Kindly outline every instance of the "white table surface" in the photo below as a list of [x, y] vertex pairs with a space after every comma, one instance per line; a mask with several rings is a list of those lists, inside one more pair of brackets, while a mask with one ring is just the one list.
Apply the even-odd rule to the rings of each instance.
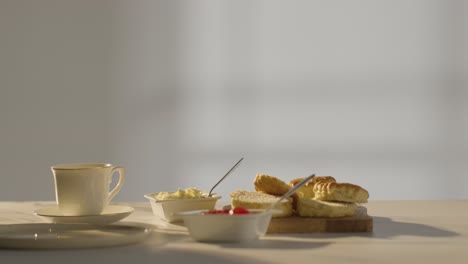
[[[245, 263], [388, 263], [434, 263], [441, 264], [468, 263], [468, 201], [371, 201], [366, 205], [369, 215], [374, 216], [374, 232], [367, 234], [360, 233], [342, 234], [303, 234], [267, 235], [258, 242], [250, 244], [212, 244], [193, 242], [183, 226], [164, 223], [155, 218], [148, 203], [119, 203], [134, 207], [136, 211], [122, 221], [147, 224], [152, 226], [153, 231], [147, 239], [138, 244], [111, 248], [58, 250], [12, 250], [0, 249], [0, 264], [19, 263], [46, 263], [50, 264], [67, 263], [149, 263], [153, 264], [158, 263], [220, 263], [224, 264]], [[44, 221], [31, 213], [36, 209], [53, 205], [55, 202], [0, 202], [0, 224], [25, 223], [40, 223]]]

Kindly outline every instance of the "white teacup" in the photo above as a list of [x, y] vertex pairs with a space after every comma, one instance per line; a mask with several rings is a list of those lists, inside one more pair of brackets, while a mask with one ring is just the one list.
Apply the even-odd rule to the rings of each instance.
[[[68, 216], [91, 215], [97, 215], [101, 213], [115, 196], [121, 189], [125, 181], [125, 171], [123, 167], [115, 166], [105, 163], [78, 163], [74, 164], [69, 164], [55, 165], [51, 167], [54, 176], [55, 182], [56, 200], [59, 208], [63, 215]], [[114, 172], [119, 172], [119, 180], [115, 187], [109, 192], [110, 186]]]

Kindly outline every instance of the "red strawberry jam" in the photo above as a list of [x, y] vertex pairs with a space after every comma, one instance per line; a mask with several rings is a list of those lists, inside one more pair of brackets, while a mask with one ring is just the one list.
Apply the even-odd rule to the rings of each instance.
[[206, 212], [203, 212], [203, 214], [229, 214], [230, 209], [229, 211], [229, 209], [225, 209], [219, 210], [213, 209]]
[[228, 209], [222, 209], [220, 210], [214, 209], [201, 213], [204, 214], [227, 214], [231, 215], [244, 214], [248, 214], [252, 213], [248, 210], [242, 207], [236, 207], [230, 210]]
[[242, 207], [236, 207], [232, 209], [229, 212], [229, 214], [233, 215], [234, 214], [250, 214], [250, 211]]

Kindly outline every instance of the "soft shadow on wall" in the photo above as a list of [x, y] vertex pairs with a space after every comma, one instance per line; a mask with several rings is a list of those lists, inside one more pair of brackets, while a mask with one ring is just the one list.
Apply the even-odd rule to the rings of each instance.
[[[466, 51], [457, 42], [464, 35], [459, 17], [464, 11], [455, 3], [418, 1], [383, 3], [365, 2], [366, 9], [349, 3], [296, 2], [296, 4], [258, 1], [248, 2], [209, 1], [195, 4], [187, 2], [170, 5], [171, 18], [149, 18], [153, 8], [125, 11], [131, 37], [120, 54], [126, 54], [132, 63], [120, 63], [129, 67], [117, 79], [139, 84], [141, 96], [134, 96], [135, 90], [122, 88], [119, 95], [122, 102], [127, 101], [135, 118], [128, 130], [138, 127], [139, 138], [122, 137], [134, 154], [133, 159], [125, 159], [138, 177], [146, 177], [141, 181], [135, 181], [135, 191], [158, 191], [193, 186], [209, 189], [235, 161], [244, 155], [245, 161], [217, 190], [228, 199], [229, 192], [235, 189], [253, 189], [252, 181], [256, 173], [270, 173], [286, 181], [313, 173], [335, 176], [338, 180], [357, 183], [369, 189], [373, 199], [430, 199], [466, 197], [466, 183], [463, 178], [466, 137], [464, 133], [463, 105], [466, 100], [466, 90], [459, 69], [460, 54]], [[159, 61], [153, 56], [161, 45], [169, 47]], [[154, 25], [159, 25], [160, 34], [154, 34]], [[128, 157], [123, 149], [114, 152]], [[163, 19], [172, 23], [156, 23]]]
[[116, 200], [127, 201], [144, 201], [143, 193], [193, 186], [208, 189], [242, 156], [245, 162], [216, 190], [227, 199], [230, 191], [237, 189], [253, 189], [252, 181], [256, 173], [269, 173], [286, 181], [313, 173], [335, 176], [338, 180], [357, 183], [368, 189], [372, 199], [442, 199], [467, 197], [467, 183], [463, 176], [466, 171], [466, 81], [462, 60], [466, 54], [463, 15], [468, 11], [461, 1], [364, 1], [359, 5], [345, 1], [329, 2], [307, 1], [143, 1], [72, 1], [58, 4], [52, 1], [25, 4], [21, 1], [2, 1], [0, 30], [8, 43], [0, 51], [5, 58], [0, 64], [3, 90], [0, 98], [2, 126], [1, 150], [2, 182], [0, 200], [53, 200], [53, 182], [49, 166], [55, 163], [91, 161], [107, 161], [127, 167], [128, 180]]

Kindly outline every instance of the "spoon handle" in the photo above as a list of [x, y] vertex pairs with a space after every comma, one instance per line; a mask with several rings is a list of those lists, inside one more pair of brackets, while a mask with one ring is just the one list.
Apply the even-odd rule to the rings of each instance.
[[295, 185], [295, 186], [282, 196], [274, 203], [269, 206], [265, 211], [268, 211], [272, 209], [278, 205], [281, 201], [289, 197], [296, 192], [298, 188], [299, 188], [306, 183], [316, 175], [314, 174], [312, 174], [304, 179], [300, 182]]
[[212, 192], [218, 184], [222, 181], [236, 168], [237, 168], [237, 167], [244, 158], [245, 157], [242, 157], [226, 174], [212, 187], [208, 195], [209, 198], [210, 196], [211, 198]]

